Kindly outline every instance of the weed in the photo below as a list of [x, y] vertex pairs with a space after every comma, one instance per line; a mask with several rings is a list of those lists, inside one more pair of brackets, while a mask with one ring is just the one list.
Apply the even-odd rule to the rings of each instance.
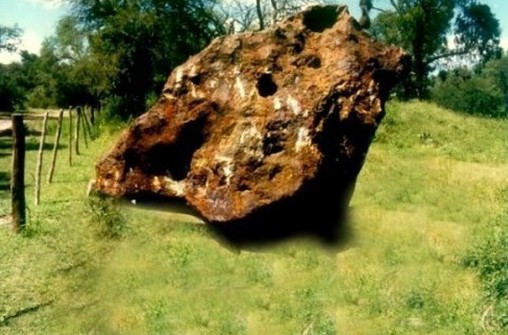
[[482, 327], [492, 332], [495, 331], [501, 333], [508, 331], [508, 224], [508, 207], [503, 213], [497, 217], [489, 227], [485, 228], [487, 232], [487, 238], [479, 242], [477, 246], [463, 259], [463, 265], [477, 270], [482, 281], [485, 294], [484, 308], [482, 312], [481, 323]]
[[122, 237], [126, 231], [127, 226], [126, 221], [115, 200], [113, 199], [99, 196], [93, 197], [87, 197], [86, 202], [88, 212], [90, 216], [91, 227], [99, 237], [113, 239], [118, 239]]
[[406, 300], [406, 305], [411, 309], [421, 309], [423, 308], [425, 304], [425, 299], [424, 297], [421, 293], [414, 291], [409, 294], [409, 295]]

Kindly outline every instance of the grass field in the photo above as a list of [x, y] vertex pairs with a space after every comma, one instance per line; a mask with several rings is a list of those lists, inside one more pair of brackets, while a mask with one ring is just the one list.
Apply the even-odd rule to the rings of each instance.
[[[307, 334], [503, 334], [502, 321], [508, 314], [502, 304], [494, 305], [481, 271], [468, 261], [488, 254], [487, 242], [495, 231], [508, 231], [506, 204], [508, 185], [508, 122], [461, 115], [419, 102], [402, 103], [392, 102], [361, 173], [351, 205], [352, 221], [348, 223], [347, 236], [335, 245], [323, 245], [317, 240], [303, 236], [273, 244], [243, 248], [228, 244], [193, 217], [159, 208], [146, 209], [85, 198], [87, 181], [93, 177], [95, 160], [114, 140], [116, 134], [106, 131], [76, 158], [73, 168], [67, 165], [67, 147], [62, 144], [54, 184], [43, 186], [40, 207], [33, 206], [33, 185], [37, 139], [29, 138], [26, 187], [29, 224], [23, 235], [14, 236], [7, 225], [0, 226], [0, 334]], [[9, 214], [8, 183], [10, 139], [0, 138], [0, 217]]]

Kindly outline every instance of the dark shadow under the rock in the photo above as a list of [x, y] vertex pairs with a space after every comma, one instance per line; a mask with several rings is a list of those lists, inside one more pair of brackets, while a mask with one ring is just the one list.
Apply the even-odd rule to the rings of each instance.
[[[311, 239], [320, 242], [324, 247], [339, 250], [345, 248], [351, 237], [351, 232], [348, 218], [348, 210], [340, 210], [338, 203], [312, 201], [307, 197], [296, 197], [283, 200], [274, 205], [262, 208], [245, 219], [224, 223], [207, 223], [205, 226], [211, 236], [221, 244], [229, 249], [254, 251], [263, 249], [293, 239]], [[180, 199], [170, 199], [151, 194], [139, 194], [125, 199], [124, 205], [130, 206], [134, 205], [138, 208], [154, 211], [191, 215], [207, 222]]]
[[232, 248], [253, 250], [262, 248], [289, 240], [302, 238], [309, 239], [314, 239], [322, 243], [325, 247], [339, 250], [345, 247], [352, 236], [349, 223], [347, 210], [338, 210], [339, 205], [334, 210], [328, 209], [300, 204], [293, 199], [288, 199], [274, 206], [263, 208], [245, 219], [224, 223], [213, 223], [207, 224], [210, 230], [220, 242]]
[[277, 201], [271, 204], [257, 209], [242, 219], [226, 222], [209, 222], [207, 226], [214, 236], [223, 244], [232, 248], [254, 250], [259, 249], [294, 239], [309, 239], [319, 241], [323, 246], [336, 250], [340, 250], [346, 247], [352, 236], [349, 217], [348, 202], [338, 195], [336, 191], [328, 192], [319, 190], [327, 196], [319, 195], [315, 192], [308, 192], [308, 188], [304, 188], [292, 196]]
[[259, 207], [241, 219], [225, 222], [211, 222], [194, 211], [181, 199], [167, 199], [151, 193], [137, 194], [135, 198], [139, 205], [149, 208], [197, 216], [207, 223], [207, 228], [213, 237], [226, 247], [236, 249], [257, 250], [295, 238], [314, 239], [322, 243], [325, 247], [335, 250], [340, 250], [346, 247], [352, 236], [348, 217], [349, 211], [349, 202], [353, 193], [356, 179], [353, 173], [338, 174], [335, 160], [327, 161], [321, 166], [321, 170], [316, 179], [305, 181], [298, 190], [290, 196], [274, 201], [268, 205]]

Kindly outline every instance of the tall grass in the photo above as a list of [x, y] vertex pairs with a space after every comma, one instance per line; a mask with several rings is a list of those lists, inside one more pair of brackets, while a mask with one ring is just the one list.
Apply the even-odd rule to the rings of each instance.
[[[476, 242], [464, 259], [464, 265], [476, 269], [481, 280], [482, 279], [484, 308], [480, 320], [481, 329], [486, 333], [504, 333], [508, 332], [508, 206], [505, 205], [504, 211], [491, 222], [483, 228], [482, 234], [485, 238]], [[508, 197], [504, 197], [506, 202]]]
[[[503, 191], [508, 185], [508, 148], [506, 144], [507, 122], [459, 115], [425, 103], [389, 103], [387, 113], [368, 156], [352, 201], [352, 220], [349, 224], [350, 237], [331, 247], [305, 236], [248, 249], [229, 244], [194, 217], [163, 208], [146, 208], [85, 199], [86, 184], [94, 173], [93, 165], [100, 153], [114, 141], [115, 135], [104, 132], [76, 161], [72, 168], [67, 166], [63, 144], [54, 184], [43, 188], [41, 206], [30, 205], [28, 228], [24, 235], [14, 236], [7, 227], [0, 227], [0, 334], [363, 334], [486, 334], [484, 313], [489, 304], [485, 299], [482, 273], [464, 265], [474, 247], [489, 239], [491, 225], [503, 210]], [[0, 167], [9, 167], [8, 141], [0, 138]], [[8, 193], [0, 187], [0, 216], [8, 212]], [[33, 171], [35, 151], [28, 151], [27, 171]], [[27, 175], [27, 193], [33, 192], [32, 176]], [[489, 331], [503, 333], [501, 328], [489, 327]]]

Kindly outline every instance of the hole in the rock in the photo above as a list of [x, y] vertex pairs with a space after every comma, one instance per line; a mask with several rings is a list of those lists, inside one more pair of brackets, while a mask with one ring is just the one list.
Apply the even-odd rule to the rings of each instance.
[[251, 188], [246, 182], [242, 181], [241, 181], [238, 186], [238, 191], [242, 192], [246, 191], [250, 191], [251, 189]]
[[185, 178], [189, 171], [193, 154], [201, 147], [205, 139], [205, 135], [203, 131], [207, 121], [206, 116], [204, 116], [188, 123], [182, 129], [176, 142], [170, 145], [165, 145], [161, 144], [153, 146], [144, 156], [138, 164], [140, 169], [144, 172], [151, 175], [170, 175], [175, 180], [181, 180]]
[[272, 75], [269, 73], [264, 73], [260, 75], [256, 84], [256, 87], [260, 96], [265, 97], [271, 96], [271, 95], [275, 94], [278, 88], [276, 84], [273, 79]]
[[304, 14], [303, 23], [307, 28], [314, 32], [323, 32], [325, 29], [330, 28], [336, 23], [338, 14], [336, 6], [320, 6], [313, 8]]
[[357, 36], [353, 34], [350, 34], [347, 38], [348, 41], [354, 44], [360, 43], [359, 42], [359, 40]]
[[263, 140], [263, 152], [265, 156], [271, 155], [282, 151], [284, 148], [281, 137], [275, 134], [271, 134], [271, 136], [266, 136]]
[[201, 74], [196, 74], [198, 75], [195, 75], [189, 78], [192, 83], [197, 86], [198, 85], [200, 85], [202, 81], [202, 78]]
[[307, 66], [311, 68], [315, 68], [316, 69], [321, 67], [321, 60], [318, 56], [314, 55], [312, 55], [308, 58], [307, 65]]
[[269, 180], [273, 180], [278, 173], [282, 172], [282, 167], [280, 165], [276, 165], [270, 169], [269, 174]]

